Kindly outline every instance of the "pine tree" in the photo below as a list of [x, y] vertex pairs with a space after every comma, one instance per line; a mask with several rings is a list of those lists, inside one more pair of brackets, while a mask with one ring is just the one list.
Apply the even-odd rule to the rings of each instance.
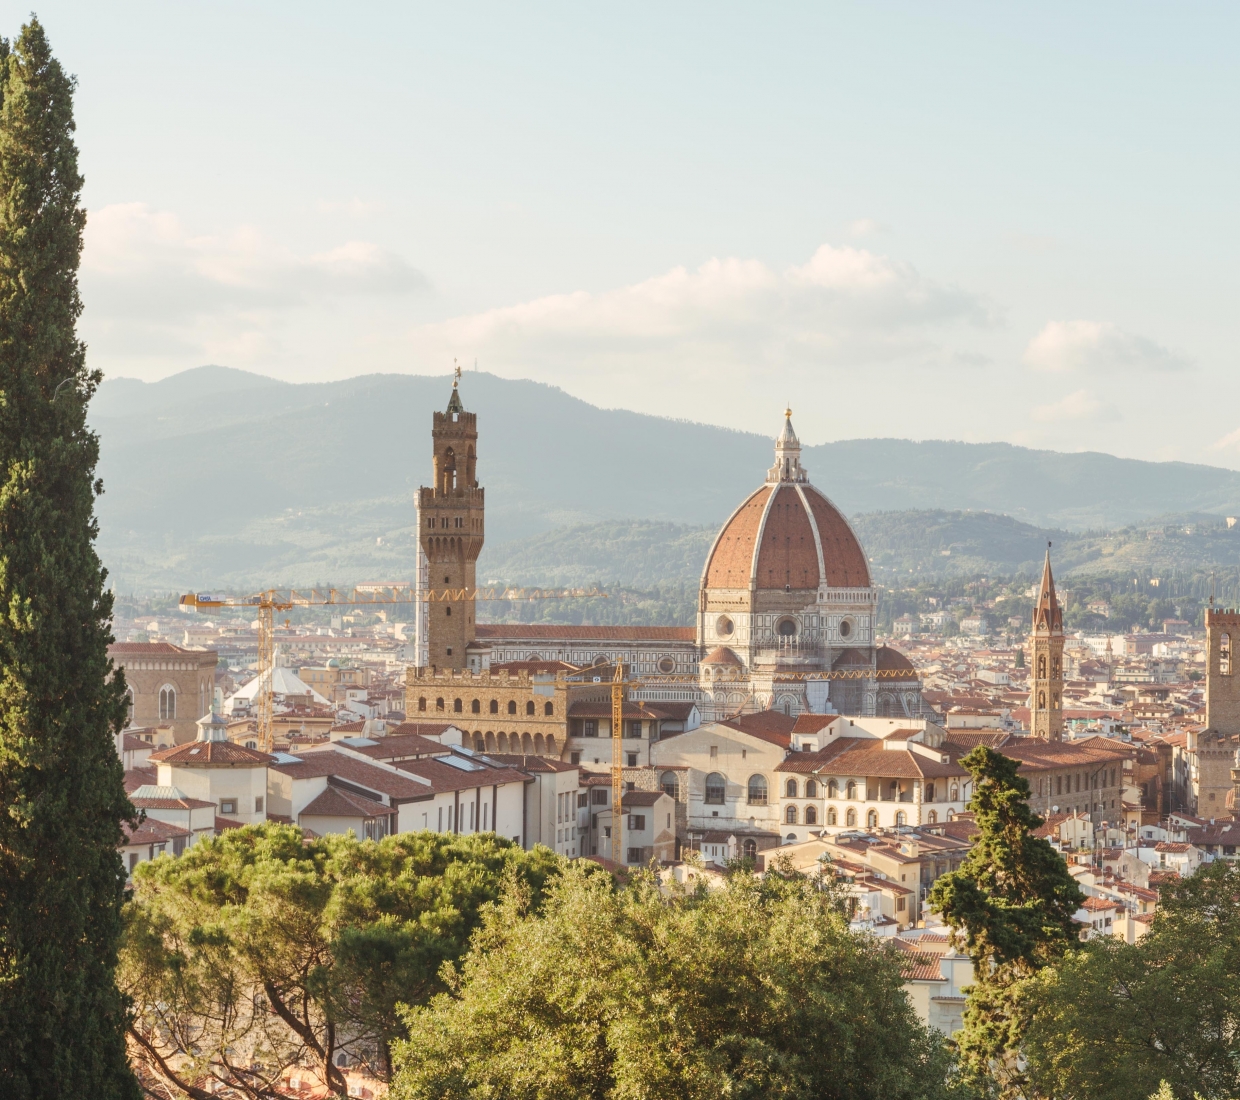
[[33, 16], [14, 43], [0, 45], [0, 806], [0, 1094], [8, 1099], [89, 1097], [93, 1100], [139, 1096], [124, 1047], [125, 1006], [114, 981], [124, 877], [118, 850], [121, 821], [132, 815], [113, 738], [125, 717], [124, 680], [109, 663], [111, 601], [94, 547], [97, 439], [86, 427], [86, 405], [102, 376], [89, 370], [74, 326], [82, 308], [76, 281], [85, 222], [71, 104], [75, 83], [53, 56], [43, 29]]
[[1062, 858], [1047, 841], [1032, 834], [1044, 822], [1028, 808], [1029, 783], [1017, 773], [1018, 763], [986, 746], [978, 746], [959, 761], [974, 777], [974, 795], [969, 806], [981, 831], [974, 846], [958, 870], [938, 878], [930, 892], [930, 905], [957, 934], [974, 965], [974, 983], [968, 994], [963, 1029], [956, 1037], [962, 1062], [977, 1084], [1005, 1096], [1021, 1096], [1025, 1079], [1016, 1056], [1026, 1023], [1019, 997], [1019, 983], [1062, 956], [1077, 940], [1074, 915], [1085, 899]]

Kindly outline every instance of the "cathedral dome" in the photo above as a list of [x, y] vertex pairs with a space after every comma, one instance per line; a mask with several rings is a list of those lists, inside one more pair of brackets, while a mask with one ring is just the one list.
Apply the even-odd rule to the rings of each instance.
[[776, 440], [776, 464], [768, 473], [766, 483], [751, 494], [729, 518], [714, 542], [703, 573], [704, 589], [776, 589], [809, 590], [824, 586], [843, 588], [869, 588], [871, 582], [865, 555], [852, 527], [825, 495], [811, 485], [799, 461], [800, 447], [787, 413], [783, 432]]

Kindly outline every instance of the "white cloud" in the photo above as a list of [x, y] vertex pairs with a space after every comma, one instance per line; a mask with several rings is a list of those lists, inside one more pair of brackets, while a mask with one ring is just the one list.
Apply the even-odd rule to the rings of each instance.
[[1240, 427], [1223, 436], [1212, 445], [1212, 449], [1217, 451], [1236, 450], [1240, 450]]
[[275, 347], [277, 320], [297, 309], [339, 299], [399, 295], [426, 287], [426, 280], [402, 258], [370, 242], [353, 240], [319, 252], [298, 253], [245, 225], [225, 234], [195, 234], [173, 214], [140, 203], [114, 204], [89, 213], [84, 245], [82, 275], [87, 312], [83, 323], [92, 345], [108, 354], [175, 357], [200, 349], [200, 357], [230, 356], [248, 363], [259, 361]]
[[886, 232], [890, 229], [888, 225], [871, 218], [862, 218], [850, 222], [847, 227], [848, 234], [855, 238], [862, 238]]
[[476, 357], [494, 369], [546, 378], [623, 375], [663, 385], [674, 379], [720, 380], [772, 372], [816, 372], [824, 368], [893, 362], [938, 351], [933, 335], [940, 326], [964, 323], [980, 327], [993, 323], [992, 307], [979, 296], [925, 278], [910, 266], [862, 249], [822, 245], [805, 264], [776, 271], [757, 259], [713, 258], [692, 271], [681, 266], [635, 284], [599, 293], [576, 291], [421, 326], [411, 332], [411, 343], [425, 358]]
[[1032, 410], [1031, 418], [1037, 422], [1048, 423], [1094, 419], [1114, 420], [1118, 415], [1113, 407], [1106, 405], [1085, 389], [1080, 389], [1066, 395], [1058, 401], [1037, 406]]
[[1053, 321], [1047, 323], [1028, 345], [1023, 358], [1026, 365], [1037, 370], [1059, 373], [1103, 371], [1170, 371], [1182, 369], [1189, 365], [1185, 359], [1152, 340], [1123, 331], [1110, 322], [1077, 320], [1065, 322]]

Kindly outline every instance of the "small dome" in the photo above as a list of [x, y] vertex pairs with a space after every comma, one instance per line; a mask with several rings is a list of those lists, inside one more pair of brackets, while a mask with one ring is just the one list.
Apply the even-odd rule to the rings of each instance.
[[915, 668], [911, 661], [902, 653], [891, 647], [884, 645], [878, 647], [875, 654], [877, 670], [915, 672]]
[[715, 649], [702, 661], [702, 665], [715, 665], [742, 666], [742, 662], [730, 648], [721, 646]]
[[326, 663], [325, 667], [330, 668], [341, 668], [339, 660], [335, 658], [330, 658]]

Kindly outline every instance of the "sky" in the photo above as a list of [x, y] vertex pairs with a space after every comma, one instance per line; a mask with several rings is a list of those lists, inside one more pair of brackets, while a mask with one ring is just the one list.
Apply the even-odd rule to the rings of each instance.
[[[83, 337], [104, 374], [153, 380], [209, 362], [302, 382], [386, 372], [447, 375], [453, 364], [551, 383], [595, 404], [774, 433], [786, 402], [805, 442], [876, 436], [992, 441], [1240, 467], [1240, 210], [1237, 203], [1240, 9], [1233, 4], [752, 3], [501, 4], [121, 2], [52, 2], [36, 8], [62, 64], [79, 78], [76, 106], [88, 221], [82, 267]], [[30, 7], [1, 1], [4, 34], [15, 35]]]

